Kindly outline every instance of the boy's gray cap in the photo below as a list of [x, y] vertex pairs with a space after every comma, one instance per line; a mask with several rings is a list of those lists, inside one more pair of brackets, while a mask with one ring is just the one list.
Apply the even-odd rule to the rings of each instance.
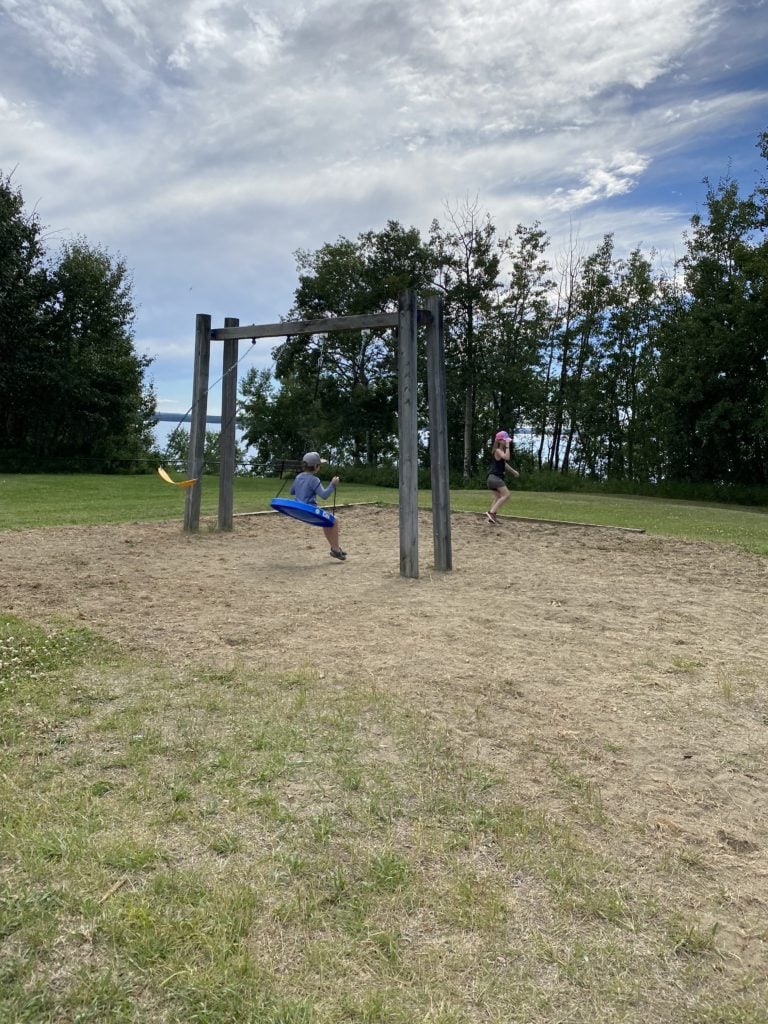
[[309, 466], [321, 466], [321, 458], [318, 452], [307, 452], [303, 457], [302, 464]]

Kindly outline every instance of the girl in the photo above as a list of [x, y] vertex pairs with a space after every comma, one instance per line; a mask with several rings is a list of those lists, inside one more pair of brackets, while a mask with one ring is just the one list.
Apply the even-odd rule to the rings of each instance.
[[510, 493], [504, 482], [504, 474], [508, 471], [515, 477], [519, 477], [520, 473], [508, 464], [511, 454], [510, 444], [511, 440], [510, 435], [505, 431], [500, 431], [495, 436], [492, 452], [492, 461], [487, 479], [487, 486], [495, 495], [490, 509], [486, 514], [486, 519], [490, 525], [499, 525], [497, 515], [498, 509], [510, 498]]

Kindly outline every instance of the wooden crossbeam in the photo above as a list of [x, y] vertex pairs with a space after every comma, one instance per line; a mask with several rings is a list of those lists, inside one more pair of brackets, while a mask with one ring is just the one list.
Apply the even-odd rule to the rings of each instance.
[[[211, 339], [216, 340], [239, 339], [247, 339], [328, 333], [337, 331], [370, 330], [397, 327], [399, 312], [385, 313], [292, 321], [269, 324], [257, 324], [234, 327], [227, 326], [211, 330]], [[430, 323], [433, 315], [427, 310], [418, 310], [418, 323]]]

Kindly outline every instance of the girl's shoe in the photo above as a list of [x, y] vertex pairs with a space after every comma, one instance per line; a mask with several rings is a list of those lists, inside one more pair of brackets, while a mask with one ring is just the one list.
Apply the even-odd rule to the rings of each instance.
[[340, 560], [346, 560], [346, 552], [340, 549], [330, 549], [330, 556], [336, 558]]
[[496, 514], [490, 512], [486, 512], [486, 518], [489, 524], [494, 525], [498, 525], [498, 522]]

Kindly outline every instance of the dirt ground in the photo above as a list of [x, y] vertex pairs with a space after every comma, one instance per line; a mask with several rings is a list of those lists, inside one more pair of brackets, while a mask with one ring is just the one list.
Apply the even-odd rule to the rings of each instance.
[[728, 547], [650, 537], [644, 534], [512, 521], [494, 529], [478, 515], [456, 514], [453, 519], [453, 573], [432, 571], [431, 517], [422, 513], [419, 580], [400, 578], [397, 510], [360, 506], [340, 511], [346, 563], [331, 560], [322, 531], [273, 515], [238, 517], [232, 534], [220, 534], [205, 524], [197, 536], [184, 535], [179, 522], [30, 530], [0, 534], [0, 608], [40, 623], [54, 616], [88, 625], [128, 650], [158, 655], [168, 661], [262, 668], [314, 668], [334, 686], [352, 678], [399, 695], [450, 732], [469, 754], [520, 776], [520, 793], [565, 806], [568, 796], [551, 771], [555, 763], [591, 781], [610, 819], [623, 823], [638, 840], [638, 859], [686, 850], [707, 865], [697, 910], [706, 918], [716, 907], [727, 948], [744, 962], [768, 966], [768, 560]]

